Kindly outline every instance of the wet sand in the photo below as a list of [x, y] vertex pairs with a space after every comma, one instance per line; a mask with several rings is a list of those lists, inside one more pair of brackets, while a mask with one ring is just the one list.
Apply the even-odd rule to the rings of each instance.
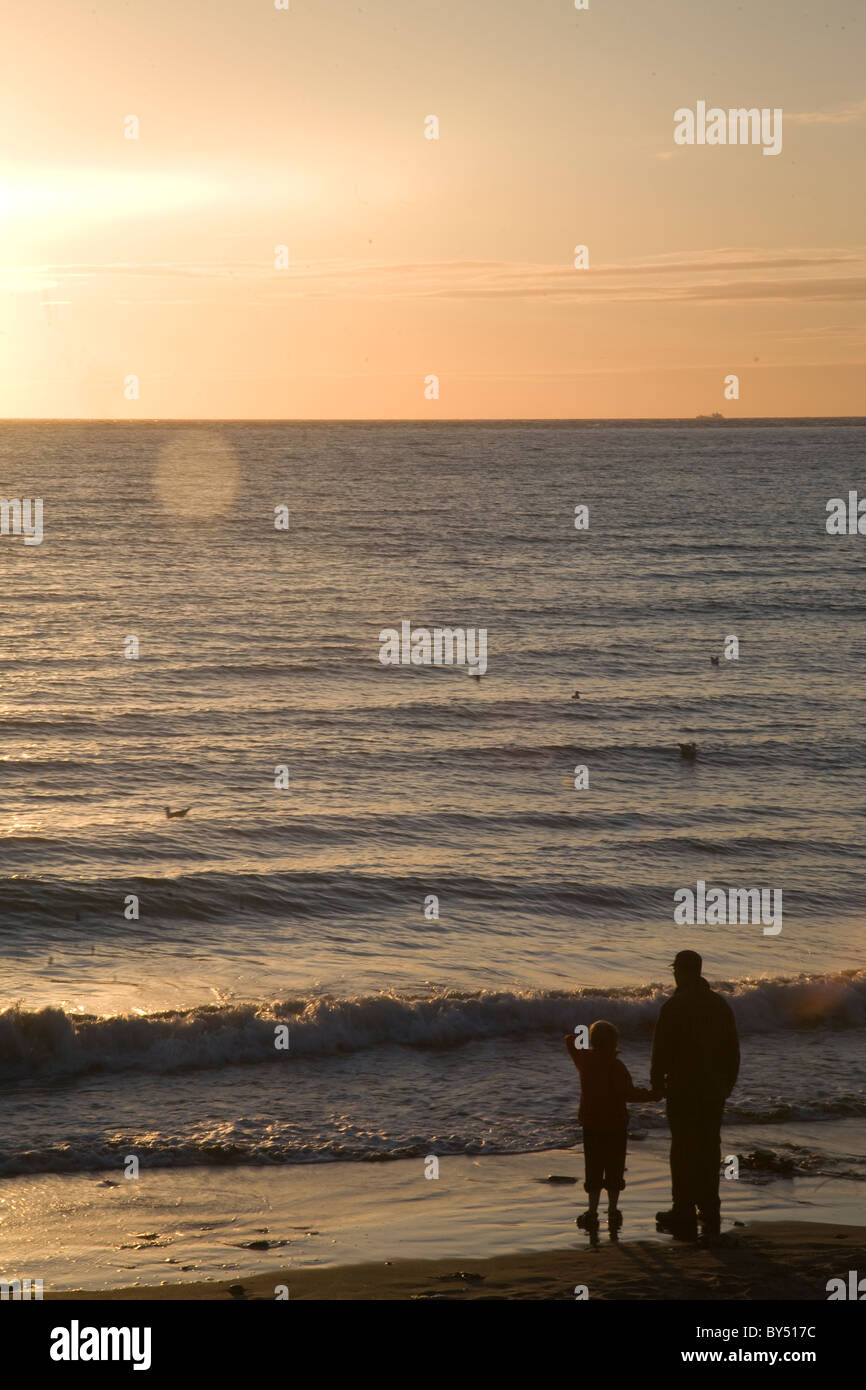
[[[622, 1201], [623, 1225], [615, 1246], [602, 1223], [597, 1250], [573, 1221], [585, 1204], [581, 1155], [575, 1149], [507, 1156], [442, 1158], [438, 1180], [427, 1180], [420, 1158], [377, 1164], [332, 1164], [144, 1171], [137, 1181], [118, 1181], [116, 1175], [47, 1175], [7, 1179], [0, 1202], [0, 1268], [8, 1278], [40, 1278], [46, 1297], [74, 1297], [84, 1289], [94, 1297], [221, 1297], [238, 1285], [246, 1296], [275, 1298], [275, 1284], [285, 1284], [291, 1297], [381, 1298], [423, 1296], [573, 1296], [574, 1284], [587, 1283], [591, 1298], [685, 1297], [684, 1289], [703, 1289], [703, 1297], [766, 1297], [767, 1284], [789, 1286], [797, 1296], [824, 1297], [826, 1280], [858, 1268], [866, 1276], [866, 1258], [848, 1263], [847, 1245], [862, 1251], [863, 1184], [843, 1177], [753, 1173], [724, 1184], [722, 1244], [709, 1250], [680, 1246], [656, 1229], [655, 1212], [670, 1204], [669, 1177], [664, 1139], [650, 1136], [633, 1144]], [[790, 1249], [775, 1249], [785, 1231], [799, 1232]], [[460, 1272], [481, 1273], [483, 1280], [445, 1279]], [[829, 1272], [812, 1267], [826, 1247]], [[757, 1242], [768, 1254], [756, 1260]]]
[[866, 1270], [866, 1227], [804, 1222], [760, 1222], [724, 1235], [710, 1245], [649, 1241], [611, 1243], [603, 1229], [598, 1248], [504, 1255], [480, 1260], [416, 1259], [322, 1268], [293, 1268], [221, 1283], [191, 1283], [101, 1291], [46, 1294], [48, 1298], [82, 1301], [167, 1300], [228, 1300], [274, 1299], [283, 1285], [290, 1299], [339, 1300], [483, 1299], [552, 1300], [577, 1298], [576, 1286], [585, 1286], [589, 1300], [738, 1300], [827, 1301], [829, 1279], [848, 1278], [848, 1270]]

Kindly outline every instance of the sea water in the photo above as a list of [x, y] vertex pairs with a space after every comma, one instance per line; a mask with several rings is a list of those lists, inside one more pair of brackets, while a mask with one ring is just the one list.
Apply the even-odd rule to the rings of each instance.
[[[600, 1016], [615, 1022], [634, 1081], [646, 1085], [653, 1023], [671, 988], [671, 957], [685, 945], [704, 953], [706, 975], [734, 1006], [744, 1058], [727, 1123], [776, 1139], [804, 1170], [866, 1174], [845, 1135], [866, 1109], [863, 834], [866, 728], [864, 612], [865, 537], [827, 534], [827, 501], [861, 485], [866, 426], [847, 423], [162, 424], [8, 423], [0, 427], [0, 493], [42, 500], [42, 542], [0, 536], [0, 1075], [5, 1099], [0, 1174], [119, 1171], [130, 1153], [151, 1167], [514, 1153], [575, 1142], [578, 1082], [561, 1035]], [[380, 632], [411, 627], [486, 630], [487, 672], [476, 681], [462, 667], [380, 663]], [[756, 922], [676, 924], [675, 893], [696, 885], [781, 892], [782, 930], [768, 936]], [[662, 1106], [632, 1106], [633, 1127], [664, 1130]], [[680, 757], [679, 742], [697, 743], [695, 760]]]

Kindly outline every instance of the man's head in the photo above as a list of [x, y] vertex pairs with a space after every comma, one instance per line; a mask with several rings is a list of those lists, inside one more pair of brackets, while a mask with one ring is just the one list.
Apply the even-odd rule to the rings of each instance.
[[696, 951], [684, 950], [677, 953], [673, 962], [673, 968], [675, 980], [678, 987], [686, 986], [699, 980], [702, 973], [702, 958]]

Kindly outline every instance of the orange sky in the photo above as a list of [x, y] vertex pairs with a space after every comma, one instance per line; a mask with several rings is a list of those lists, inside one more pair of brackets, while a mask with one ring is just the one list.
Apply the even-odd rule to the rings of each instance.
[[[866, 249], [863, 145], [866, 128], [866, 21], [860, 0], [828, 0], [819, 8], [771, 0], [736, 9], [672, 0], [640, 5], [594, 0], [581, 12], [569, 0], [345, 3], [293, 0], [287, 13], [268, 0], [154, 0], [146, 5], [5, 2], [0, 119], [0, 410], [3, 417], [386, 418], [676, 416], [716, 410], [743, 416], [860, 414], [866, 401]], [[673, 142], [675, 109], [708, 105], [783, 108], [783, 149], [770, 159], [755, 147], [682, 147]], [[572, 267], [576, 244], [589, 246], [590, 269]], [[739, 375], [740, 400], [724, 399], [724, 378]], [[425, 116], [439, 116], [440, 139], [425, 140]], [[439, 377], [439, 400], [425, 399], [425, 377]], [[139, 139], [123, 138], [128, 115], [139, 117]], [[275, 269], [275, 247], [288, 246], [289, 266]], [[123, 391], [131, 375], [138, 378], [138, 400]]]

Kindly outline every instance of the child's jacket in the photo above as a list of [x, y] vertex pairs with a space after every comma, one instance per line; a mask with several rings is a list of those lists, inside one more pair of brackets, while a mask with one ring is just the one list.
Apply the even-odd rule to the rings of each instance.
[[586, 1049], [574, 1048], [571, 1054], [579, 1071], [581, 1080], [581, 1097], [578, 1119], [583, 1128], [613, 1131], [628, 1129], [627, 1101], [650, 1100], [652, 1093], [644, 1088], [635, 1087], [626, 1066], [616, 1057], [593, 1048]]

